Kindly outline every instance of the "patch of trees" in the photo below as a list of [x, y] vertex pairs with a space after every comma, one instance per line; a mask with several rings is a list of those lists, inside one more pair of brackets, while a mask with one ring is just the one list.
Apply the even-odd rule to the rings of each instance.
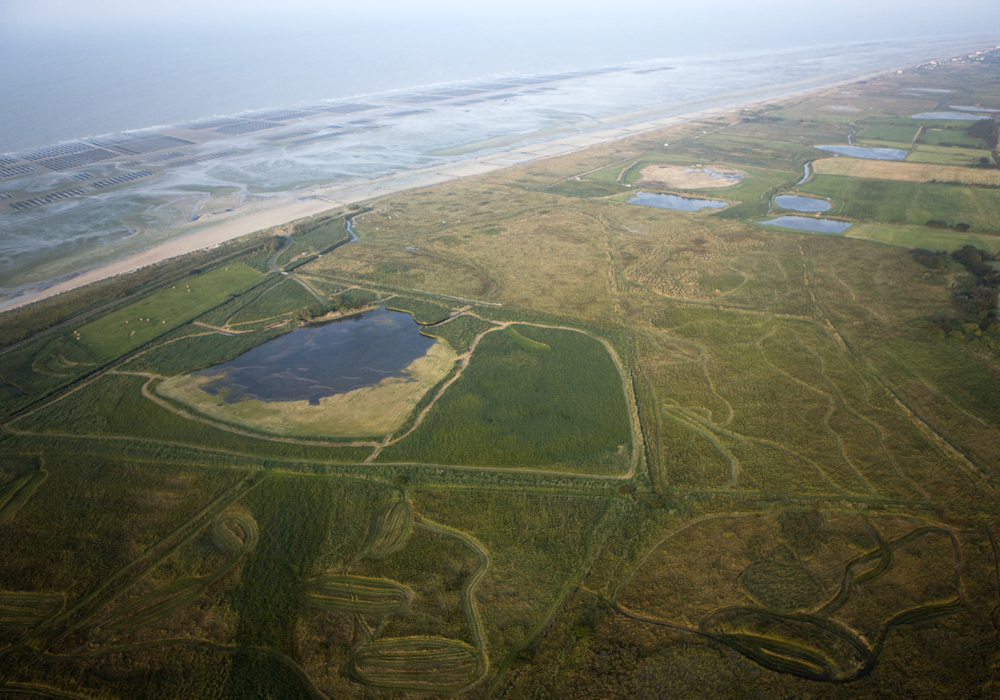
[[952, 253], [952, 257], [974, 275], [974, 282], [970, 287], [957, 289], [954, 294], [955, 305], [964, 313], [977, 315], [982, 319], [996, 316], [998, 289], [1000, 285], [1000, 270], [990, 263], [996, 259], [994, 255], [970, 245], [966, 246]]
[[947, 265], [948, 255], [947, 251], [931, 251], [924, 249], [915, 249], [911, 251], [912, 258], [920, 264], [931, 269], [944, 269]]
[[309, 321], [330, 314], [347, 312], [363, 308], [372, 304], [378, 298], [375, 293], [365, 290], [355, 290], [346, 291], [338, 295], [334, 295], [327, 304], [308, 307], [297, 312], [295, 316], [299, 321]]
[[974, 138], [981, 139], [987, 146], [991, 150], [996, 149], [1000, 135], [1000, 121], [989, 119], [975, 121], [969, 129], [968, 134]]
[[[984, 348], [993, 351], [1000, 351], [1000, 321], [998, 315], [997, 305], [1000, 294], [1000, 269], [995, 265], [996, 257], [987, 251], [968, 245], [951, 253], [952, 258], [963, 266], [972, 276], [972, 282], [955, 288], [952, 295], [953, 304], [958, 314], [939, 317], [930, 323], [930, 331], [936, 335], [958, 342], [973, 341]], [[914, 251], [914, 259], [929, 267], [935, 269], [944, 262], [944, 252], [922, 251]]]
[[925, 225], [930, 228], [943, 229], [951, 229], [960, 232], [966, 232], [970, 230], [970, 225], [966, 223], [960, 223], [950, 226], [943, 220], [932, 219], [932, 220], [927, 221]]

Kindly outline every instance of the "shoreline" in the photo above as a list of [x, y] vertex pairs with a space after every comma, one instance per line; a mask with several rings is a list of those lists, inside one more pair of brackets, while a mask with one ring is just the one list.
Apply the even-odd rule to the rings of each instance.
[[[688, 122], [732, 112], [761, 104], [794, 99], [896, 72], [898, 67], [818, 84], [812, 79], [774, 85], [763, 90], [743, 91], [616, 116], [601, 121], [608, 126], [594, 130], [514, 145], [506, 149], [471, 157], [440, 165], [395, 173], [371, 180], [316, 187], [303, 194], [281, 196], [277, 202], [261, 201], [209, 225], [197, 228], [144, 250], [80, 272], [72, 277], [35, 291], [25, 293], [0, 301], [0, 313], [26, 306], [93, 283], [132, 272], [183, 255], [212, 248], [231, 240], [373, 198], [488, 173], [522, 163], [566, 154]], [[637, 121], [628, 120], [690, 104], [694, 109], [669, 116]], [[698, 108], [699, 103], [716, 103]]]

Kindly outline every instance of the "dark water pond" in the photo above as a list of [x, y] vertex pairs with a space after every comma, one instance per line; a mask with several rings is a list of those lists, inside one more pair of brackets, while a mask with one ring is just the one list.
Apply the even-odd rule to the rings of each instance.
[[389, 311], [384, 308], [320, 325], [300, 328], [261, 345], [227, 362], [202, 370], [196, 374], [217, 377], [202, 387], [211, 395], [222, 395], [228, 404], [247, 398], [254, 398], [266, 401], [307, 401], [316, 405], [321, 398], [376, 384], [386, 377], [402, 376], [404, 368], [427, 352], [436, 340], [419, 334], [419, 327], [409, 314]]
[[774, 201], [777, 206], [786, 209], [803, 212], [822, 212], [830, 210], [832, 206], [830, 202], [824, 199], [794, 195], [778, 195]]
[[760, 221], [759, 224], [803, 231], [822, 233], [839, 233], [851, 226], [851, 222], [832, 219], [786, 215], [767, 221]]
[[901, 149], [885, 148], [867, 147], [848, 145], [818, 145], [813, 148], [861, 159], [868, 159], [901, 161], [906, 157], [907, 151]]
[[728, 202], [717, 200], [685, 197], [677, 195], [643, 192], [639, 192], [628, 201], [628, 203], [645, 206], [693, 212], [705, 208], [721, 208], [728, 206]]
[[932, 112], [930, 113], [923, 113], [912, 115], [912, 119], [941, 120], [973, 121], [978, 120], [989, 119], [989, 117], [980, 115], [962, 112]]

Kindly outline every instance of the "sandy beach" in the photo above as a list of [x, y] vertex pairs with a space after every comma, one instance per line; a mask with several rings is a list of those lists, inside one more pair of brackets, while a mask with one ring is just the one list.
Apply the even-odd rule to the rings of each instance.
[[702, 107], [696, 102], [690, 104], [691, 110], [674, 116], [644, 119], [665, 110], [688, 106], [676, 104], [602, 120], [607, 126], [592, 131], [557, 137], [428, 168], [406, 171], [375, 179], [312, 189], [308, 193], [257, 201], [232, 212], [203, 217], [193, 229], [165, 242], [107, 264], [86, 270], [68, 280], [0, 302], [0, 311], [16, 308], [105, 279], [137, 270], [168, 259], [215, 246], [235, 238], [358, 202], [406, 190], [430, 186], [465, 177], [479, 175], [527, 161], [561, 155], [593, 146], [677, 125], [683, 122], [707, 118], [762, 104], [802, 97], [875, 77], [893, 71], [883, 71], [818, 85], [795, 83], [773, 86], [762, 96], [758, 90], [713, 97], [711, 101], [727, 100], [724, 104]]

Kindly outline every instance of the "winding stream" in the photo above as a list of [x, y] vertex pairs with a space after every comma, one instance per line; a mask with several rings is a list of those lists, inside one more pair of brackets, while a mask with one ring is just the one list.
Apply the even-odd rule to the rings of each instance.
[[808, 161], [804, 164], [803, 171], [804, 173], [802, 178], [794, 184], [797, 186], [805, 183], [809, 178], [811, 174], [810, 172], [810, 168], [813, 162], [814, 161]]

